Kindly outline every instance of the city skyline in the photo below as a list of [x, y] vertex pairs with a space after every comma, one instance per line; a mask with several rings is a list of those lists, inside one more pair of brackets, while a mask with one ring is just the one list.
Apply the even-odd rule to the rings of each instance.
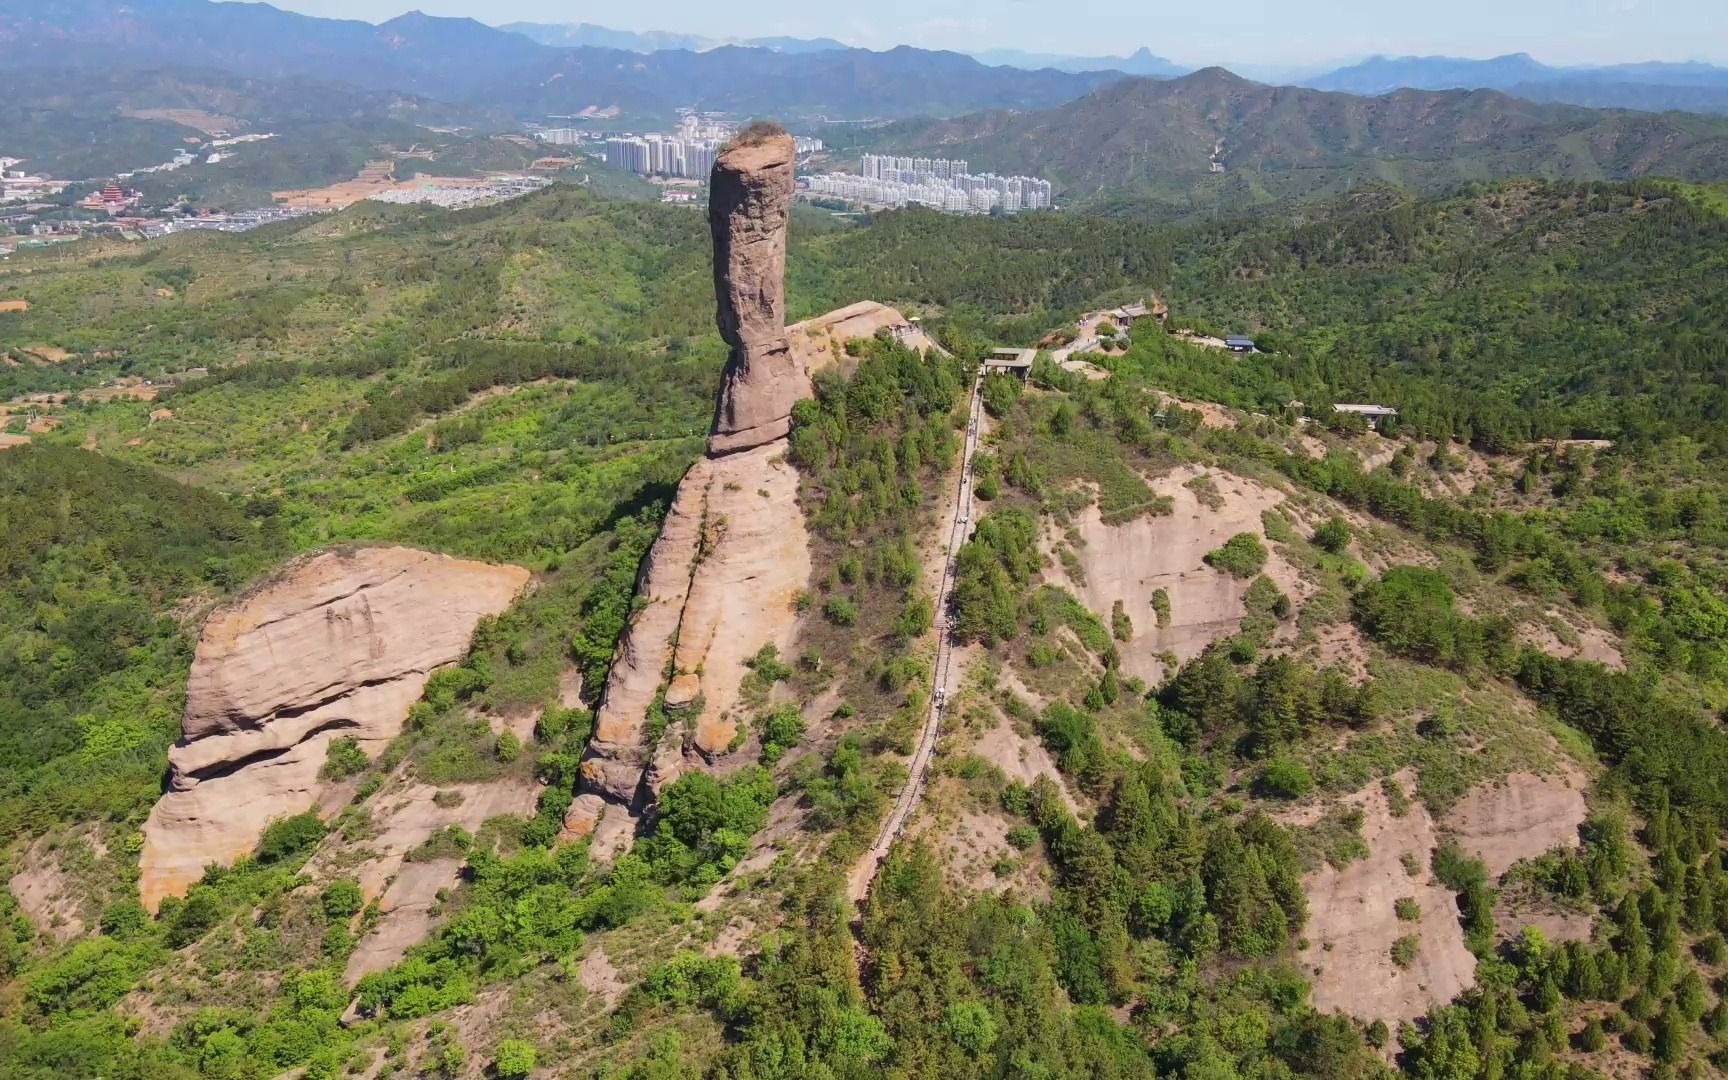
[[[614, 3], [586, 5], [579, 16], [553, 0], [416, 0], [419, 9], [430, 15], [475, 18], [493, 25], [517, 21], [552, 23], [592, 22], [623, 30], [688, 32], [723, 40], [759, 36], [832, 37], [859, 47], [879, 49], [902, 45], [963, 51], [1003, 48], [1092, 56], [1124, 55], [1142, 46], [1185, 65], [1324, 67], [1354, 62], [1370, 55], [1440, 55], [1481, 58], [1524, 52], [1556, 65], [1668, 61], [1728, 62], [1728, 6], [1716, 0], [1523, 0], [1514, 6], [1489, 0], [1455, 0], [1442, 19], [1374, 0], [1283, 3], [1272, 0], [1229, 0], [1213, 5], [1132, 4], [1127, 0], [1071, 0], [1060, 7], [1031, 0], [882, 0], [867, 12], [828, 17], [792, 0], [760, 0], [745, 13], [689, 0], [665, 0], [646, 21], [639, 6]], [[403, 13], [402, 0], [276, 0], [285, 9], [325, 17], [384, 21]]]

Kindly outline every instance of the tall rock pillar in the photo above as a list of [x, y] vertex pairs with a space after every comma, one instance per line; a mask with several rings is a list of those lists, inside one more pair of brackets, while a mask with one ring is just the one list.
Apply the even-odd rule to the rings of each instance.
[[718, 330], [731, 349], [723, 378], [709, 444], [710, 454], [726, 454], [758, 446], [788, 434], [793, 405], [812, 393], [809, 378], [790, 350], [785, 323], [784, 280], [787, 226], [793, 196], [795, 151], [792, 137], [776, 127], [761, 125], [744, 130], [717, 158], [711, 174], [709, 215], [714, 247], [714, 270]]
[[[788, 328], [783, 321], [786, 233], [793, 193], [794, 140], [776, 126], [752, 125], [719, 154], [711, 176], [710, 207], [718, 329], [730, 348], [706, 455], [685, 474], [646, 562], [633, 614], [614, 660], [583, 763], [578, 794], [565, 816], [565, 838], [592, 836], [598, 858], [622, 850], [664, 786], [687, 769], [717, 767], [727, 755], [755, 753], [741, 738], [750, 717], [739, 692], [753, 656], [766, 644], [789, 654], [797, 637], [797, 597], [810, 583], [814, 565], [809, 533], [798, 500], [799, 475], [786, 456], [793, 406], [813, 394], [812, 372], [839, 360], [847, 341], [886, 332], [921, 349], [929, 343], [902, 315], [877, 303], [859, 303]], [[647, 717], [659, 708], [671, 722], [655, 737]]]

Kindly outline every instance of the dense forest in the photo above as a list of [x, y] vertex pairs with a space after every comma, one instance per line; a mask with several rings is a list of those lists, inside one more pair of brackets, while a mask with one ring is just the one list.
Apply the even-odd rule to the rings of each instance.
[[[842, 1078], [846, 1076], [1543, 1079], [1710, 1076], [1728, 1067], [1728, 734], [1728, 394], [1723, 275], [1728, 225], [1715, 192], [1687, 185], [1507, 183], [1422, 200], [1379, 188], [1286, 215], [1178, 227], [1055, 213], [1004, 220], [894, 211], [852, 226], [800, 209], [788, 263], [794, 318], [872, 296], [917, 314], [946, 351], [924, 357], [887, 338], [852, 343], [817, 380], [786, 445], [815, 559], [793, 650], [757, 652], [740, 693], [745, 752], [667, 784], [627, 854], [561, 835], [602, 690], [675, 484], [702, 450], [723, 349], [713, 329], [707, 230], [686, 208], [606, 200], [568, 186], [478, 212], [369, 207], [250, 233], [49, 251], [0, 268], [0, 294], [31, 305], [0, 317], [0, 396], [68, 394], [8, 409], [11, 434], [34, 412], [60, 421], [0, 455], [0, 871], [0, 1076], [237, 1080], [281, 1076]], [[337, 807], [275, 821], [252, 853], [148, 914], [137, 899], [139, 827], [160, 790], [201, 619], [294, 554], [350, 541], [388, 541], [529, 567], [536, 584], [429, 681], [402, 734], [376, 760], [339, 741], [324, 769], [349, 792]], [[410, 778], [455, 801], [490, 784], [527, 786], [531, 811], [438, 831], [405, 858], [462, 867], [405, 956], [352, 981], [346, 965], [383, 916], [357, 871]], [[971, 513], [946, 610], [934, 603], [972, 376], [990, 347], [1059, 341], [1080, 311], [1157, 293], [1172, 305], [1170, 328], [1139, 327], [1069, 371], [1041, 357], [1029, 381], [988, 375]], [[1337, 908], [1315, 884], [1386, 861], [1405, 890], [1344, 920], [1396, 926], [1369, 973], [1408, 990], [1446, 948], [1469, 977], [1396, 1013], [1338, 995]], [[964, 655], [916, 820], [855, 907], [849, 881], [899, 792], [930, 693], [935, 633]], [[1567, 785], [1578, 807], [1549, 845], [1496, 865], [1467, 826], [1485, 792]], [[1401, 416], [1378, 435], [1328, 410], [1353, 399], [1394, 404]], [[1193, 555], [1135, 600], [1147, 562], [1198, 528]], [[1251, 332], [1263, 351], [1232, 355], [1200, 339]], [[78, 394], [151, 379], [151, 401]], [[681, 722], [660, 700], [649, 714], [654, 739]], [[1425, 842], [1389, 850], [1386, 834], [1421, 827]], [[529, 713], [531, 735], [496, 722]]]

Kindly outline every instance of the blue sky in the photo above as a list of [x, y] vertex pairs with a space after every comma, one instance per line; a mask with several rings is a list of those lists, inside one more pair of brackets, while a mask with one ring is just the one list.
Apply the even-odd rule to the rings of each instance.
[[848, 3], [813, 3], [808, 0], [657, 0], [652, 4], [615, 0], [273, 0], [280, 7], [312, 14], [383, 21], [414, 5], [433, 15], [465, 15], [493, 24], [511, 21], [590, 22], [630, 30], [671, 30], [724, 38], [763, 35], [829, 36], [874, 49], [903, 43], [931, 48], [974, 49], [1001, 47], [1091, 55], [1121, 54], [1142, 45], [1180, 62], [1301, 66], [1356, 59], [1373, 53], [1484, 56], [1523, 51], [1549, 63], [1605, 63], [1642, 60], [1728, 60], [1728, 0], [1240, 0], [852, 0]]

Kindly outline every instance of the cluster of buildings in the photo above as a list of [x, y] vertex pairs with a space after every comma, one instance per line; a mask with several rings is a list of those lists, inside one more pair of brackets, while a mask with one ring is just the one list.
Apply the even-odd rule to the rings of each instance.
[[[677, 132], [636, 135], [618, 135], [606, 138], [604, 145], [605, 161], [611, 167], [647, 176], [706, 180], [712, 168], [717, 152], [739, 126], [733, 122], [688, 112], [684, 115]], [[820, 151], [824, 145], [822, 139], [794, 135], [796, 154], [805, 155]], [[542, 139], [549, 133], [541, 132]]]
[[653, 133], [641, 136], [614, 136], [605, 141], [605, 161], [610, 167], [647, 176], [659, 176], [701, 179], [709, 175], [721, 141], [706, 139], [689, 139], [679, 136]]
[[946, 212], [971, 213], [1012, 213], [1053, 207], [1052, 182], [1040, 178], [969, 172], [966, 161], [867, 154], [862, 156], [860, 174], [818, 174], [800, 178], [800, 188], [807, 193], [880, 208], [919, 205]]
[[139, 226], [139, 232], [148, 239], [189, 231], [245, 232], [262, 226], [326, 211], [320, 208], [274, 206], [261, 208], [150, 220]]
[[31, 175], [19, 168], [24, 159], [0, 156], [0, 202], [49, 197], [58, 194], [68, 186], [68, 182], [37, 175]]

